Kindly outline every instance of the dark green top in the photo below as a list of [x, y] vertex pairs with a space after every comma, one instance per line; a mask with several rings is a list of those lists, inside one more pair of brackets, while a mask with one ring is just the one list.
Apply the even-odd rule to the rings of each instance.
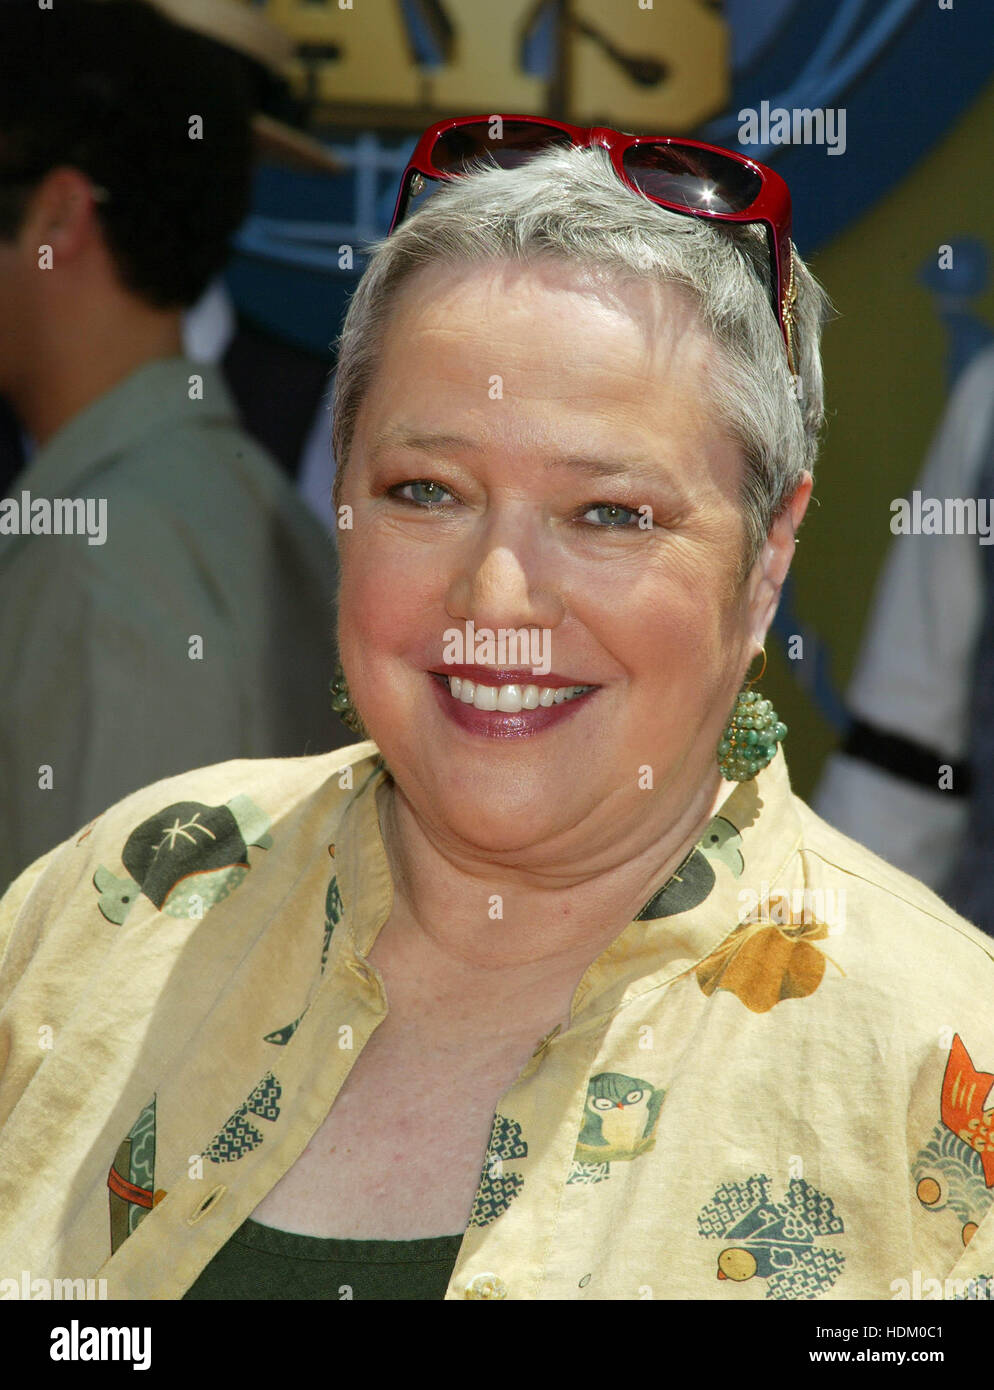
[[269, 1227], [249, 1219], [229, 1238], [185, 1294], [183, 1300], [443, 1300], [463, 1239], [462, 1234], [404, 1241], [325, 1238], [306, 1236]]

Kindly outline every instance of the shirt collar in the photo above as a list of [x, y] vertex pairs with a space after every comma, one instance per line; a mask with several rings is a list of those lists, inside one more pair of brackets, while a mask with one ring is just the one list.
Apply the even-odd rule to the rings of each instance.
[[[623, 1001], [666, 983], [699, 964], [755, 912], [755, 907], [784, 885], [782, 875], [801, 844], [801, 826], [782, 749], [754, 779], [734, 787], [678, 870], [588, 968], [575, 991], [570, 1014], [571, 1024], [612, 1011]], [[367, 956], [393, 905], [393, 885], [378, 818], [379, 791], [388, 776], [371, 743], [375, 765], [348, 806], [337, 835], [336, 864], [352, 949], [360, 956]]]
[[[234, 404], [220, 371], [211, 365], [194, 363], [181, 355], [147, 362], [72, 417], [31, 458], [13, 486], [43, 496], [67, 495], [121, 454], [148, 439], [158, 436], [184, 421], [237, 421]], [[202, 399], [190, 399], [190, 376], [196, 374], [203, 379]]]
[[635, 919], [587, 969], [574, 995], [570, 1021], [613, 1010], [623, 1001], [673, 980], [704, 960], [780, 888], [784, 887], [783, 873], [801, 844], [801, 826], [782, 749], [771, 763], [754, 777], [731, 791], [688, 856], [662, 888], [656, 892]]
[[336, 834], [335, 863], [344, 921], [352, 950], [359, 956], [367, 956], [393, 905], [393, 883], [380, 828], [378, 811], [379, 789], [385, 785], [388, 775], [377, 755], [376, 745], [369, 741], [366, 746], [371, 750], [372, 769], [367, 758], [352, 767], [365, 778], [348, 804]]

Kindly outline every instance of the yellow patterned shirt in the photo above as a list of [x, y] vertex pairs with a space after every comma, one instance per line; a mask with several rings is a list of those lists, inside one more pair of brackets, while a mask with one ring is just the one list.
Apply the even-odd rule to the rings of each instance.
[[[994, 941], [951, 912], [931, 891], [825, 825], [792, 793], [782, 752], [758, 777], [733, 789], [680, 869], [584, 973], [572, 1001], [568, 1026], [544, 1040], [498, 1103], [473, 1210], [445, 1296], [450, 1299], [858, 1299], [994, 1297]], [[27, 1279], [105, 1279], [109, 1298], [178, 1300], [303, 1151], [388, 1008], [381, 978], [365, 961], [392, 904], [392, 886], [377, 811], [389, 774], [372, 742], [313, 758], [227, 762], [166, 780], [132, 795], [24, 872], [0, 903], [0, 1297], [17, 1297]]]

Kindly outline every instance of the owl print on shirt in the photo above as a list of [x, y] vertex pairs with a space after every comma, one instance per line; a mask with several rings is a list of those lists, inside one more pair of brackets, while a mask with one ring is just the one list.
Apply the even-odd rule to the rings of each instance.
[[655, 1142], [655, 1131], [665, 1092], [648, 1081], [621, 1073], [605, 1072], [592, 1077], [588, 1083], [583, 1119], [567, 1183], [596, 1183], [610, 1178], [611, 1162], [631, 1160], [652, 1148]]

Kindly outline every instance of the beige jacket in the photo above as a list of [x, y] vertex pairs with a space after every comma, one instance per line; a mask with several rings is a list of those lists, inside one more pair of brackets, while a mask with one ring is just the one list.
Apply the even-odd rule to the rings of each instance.
[[[733, 790], [680, 870], [584, 974], [572, 1002], [569, 1027], [541, 1042], [497, 1107], [477, 1197], [446, 1296], [450, 1299], [872, 1299], [994, 1296], [994, 942], [951, 912], [929, 890], [829, 828], [793, 795], [782, 753], [767, 770]], [[228, 762], [169, 779], [132, 795], [22, 874], [0, 905], [0, 1297], [16, 1297], [23, 1278], [105, 1278], [109, 1298], [178, 1299], [306, 1147], [388, 1006], [380, 977], [364, 961], [389, 911], [393, 891], [377, 818], [378, 791], [389, 775], [369, 742], [314, 758]]]

